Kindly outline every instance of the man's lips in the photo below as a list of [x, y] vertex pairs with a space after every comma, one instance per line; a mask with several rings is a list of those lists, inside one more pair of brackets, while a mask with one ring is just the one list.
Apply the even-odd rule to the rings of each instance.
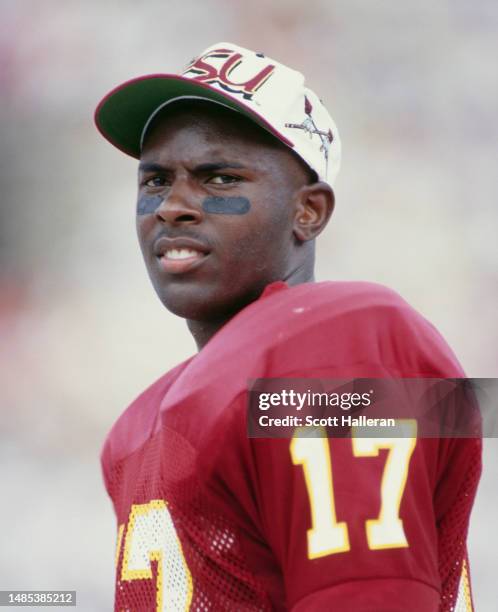
[[191, 270], [198, 266], [208, 256], [210, 249], [203, 243], [194, 239], [185, 237], [171, 238], [162, 237], [155, 242], [154, 247], [154, 253], [165, 271], [172, 274], [181, 274]]

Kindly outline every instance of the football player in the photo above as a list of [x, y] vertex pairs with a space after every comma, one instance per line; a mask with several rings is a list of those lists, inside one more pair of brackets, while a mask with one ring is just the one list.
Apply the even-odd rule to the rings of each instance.
[[254, 611], [258, 610], [422, 612], [472, 609], [465, 539], [480, 470], [480, 439], [396, 437], [250, 438], [247, 433], [248, 379], [457, 378], [465, 376], [454, 355], [434, 327], [391, 290], [368, 282], [314, 282], [315, 241], [335, 209], [333, 187], [340, 163], [341, 148], [338, 130], [321, 100], [305, 85], [303, 75], [268, 57], [229, 43], [219, 43], [202, 52], [179, 74], [153, 74], [119, 85], [96, 108], [96, 126], [113, 145], [139, 160], [136, 222], [140, 246], [152, 284], [164, 307], [185, 320], [200, 351], [163, 376], [140, 395], [120, 417], [107, 438], [102, 455], [105, 482], [118, 519], [115, 610]]

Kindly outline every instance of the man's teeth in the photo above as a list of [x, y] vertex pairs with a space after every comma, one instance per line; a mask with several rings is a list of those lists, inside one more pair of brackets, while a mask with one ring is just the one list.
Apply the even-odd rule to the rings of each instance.
[[177, 260], [190, 258], [192, 257], [196, 257], [200, 255], [199, 251], [185, 248], [179, 249], [171, 249], [167, 250], [164, 256], [169, 259], [173, 259]]

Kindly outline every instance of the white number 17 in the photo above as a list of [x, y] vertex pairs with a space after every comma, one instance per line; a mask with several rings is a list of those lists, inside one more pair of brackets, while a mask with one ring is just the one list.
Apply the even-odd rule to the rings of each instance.
[[[397, 420], [393, 433], [403, 437], [364, 438], [356, 436], [361, 429], [353, 429], [352, 450], [355, 457], [377, 457], [380, 449], [389, 449], [380, 485], [381, 504], [378, 518], [366, 520], [365, 526], [368, 545], [370, 549], [377, 549], [407, 547], [408, 543], [399, 512], [402, 497], [405, 488], [410, 460], [416, 444], [416, 420]], [[289, 448], [294, 465], [302, 465], [310, 504], [312, 525], [307, 534], [308, 556], [311, 559], [350, 550], [348, 528], [346, 522], [338, 522], [336, 515], [333, 482], [333, 475], [328, 438], [294, 437]]]

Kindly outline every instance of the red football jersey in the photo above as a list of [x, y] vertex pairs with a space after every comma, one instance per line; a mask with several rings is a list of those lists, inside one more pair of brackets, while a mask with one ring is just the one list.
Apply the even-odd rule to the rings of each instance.
[[115, 609], [131, 611], [175, 610], [222, 611], [290, 610], [298, 612], [339, 610], [389, 612], [472, 610], [465, 544], [470, 513], [480, 473], [481, 447], [480, 439], [352, 438], [251, 439], [247, 435], [247, 379], [268, 378], [322, 378], [463, 377], [459, 363], [436, 330], [394, 292], [374, 284], [334, 282], [304, 284], [289, 288], [281, 282], [269, 286], [260, 299], [244, 309], [222, 328], [198, 354], [169, 372], [143, 393], [116, 422], [105, 443], [102, 460], [105, 482], [118, 519], [117, 567]]

